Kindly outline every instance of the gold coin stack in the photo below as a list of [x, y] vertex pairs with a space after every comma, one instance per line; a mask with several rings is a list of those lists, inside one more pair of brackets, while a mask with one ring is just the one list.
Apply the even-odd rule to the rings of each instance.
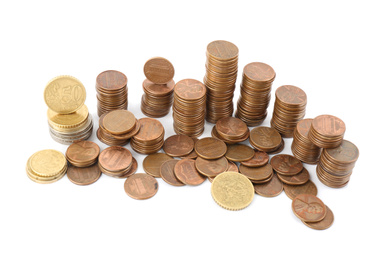
[[164, 144], [164, 137], [165, 131], [163, 126], [157, 119], [147, 118], [142, 118], [138, 120], [140, 128], [137, 134], [133, 136], [130, 140], [130, 144], [133, 149], [137, 152], [143, 154], [152, 154], [157, 152], [161, 149]]
[[352, 171], [359, 156], [359, 150], [351, 141], [343, 140], [340, 146], [335, 148], [323, 149], [320, 158], [319, 162], [316, 169], [319, 180], [324, 184], [330, 187], [337, 188], [344, 187], [349, 181]]
[[295, 157], [304, 162], [310, 164], [317, 164], [321, 153], [322, 148], [319, 147], [313, 144], [308, 137], [308, 135], [313, 119], [303, 119], [298, 122], [293, 134], [293, 141], [291, 146], [291, 150]]
[[228, 144], [233, 144], [245, 141], [249, 137], [250, 133], [249, 129], [245, 123], [241, 119], [232, 117], [224, 117], [226, 118], [219, 119], [216, 124], [213, 128], [211, 134], [213, 137], [221, 140]]
[[207, 97], [206, 120], [211, 123], [216, 123], [220, 118], [232, 116], [233, 112], [233, 99], [238, 68], [238, 49], [234, 44], [227, 41], [217, 40], [219, 41], [214, 41], [208, 44], [206, 56], [207, 56], [206, 65], [206, 73], [204, 79], [204, 83], [207, 88]]
[[282, 136], [288, 138], [293, 136], [294, 129], [299, 121], [304, 118], [305, 114], [306, 107], [307, 101], [307, 97], [304, 91], [299, 88], [295, 86], [285, 85], [278, 88], [275, 93], [276, 100], [275, 101], [273, 115], [271, 121], [271, 126], [275, 128]]
[[159, 118], [164, 116], [168, 114], [173, 102], [173, 92], [175, 84], [174, 80], [170, 80], [167, 84], [158, 84], [154, 83], [147, 79], [143, 83], [143, 87], [144, 93], [142, 97], [141, 104], [141, 110], [143, 114], [149, 117]]
[[63, 177], [66, 173], [67, 169], [67, 162], [65, 156], [60, 152], [55, 150], [47, 149], [49, 150], [44, 150], [34, 153], [28, 160], [26, 167], [26, 171], [27, 175], [32, 181], [43, 184], [50, 183], [57, 181]]
[[240, 96], [237, 103], [237, 109], [235, 117], [239, 118], [245, 122], [249, 126], [256, 126], [261, 124], [267, 116], [267, 110], [271, 97], [271, 88], [276, 75], [272, 67], [264, 63], [258, 62], [248, 63], [244, 68], [242, 80]]
[[313, 119], [308, 135], [308, 137], [312, 143], [319, 147], [324, 148], [334, 148], [338, 147], [342, 143], [344, 135], [346, 128], [345, 123], [340, 119], [334, 116], [330, 115], [320, 115]]
[[121, 109], [126, 110], [128, 106], [128, 98], [127, 77], [122, 73], [118, 71], [113, 70], [109, 70], [103, 72], [98, 75], [96, 80], [97, 102], [97, 110], [99, 118], [103, 114], [110, 111], [115, 110], [119, 110]]
[[204, 126], [206, 110], [206, 88], [203, 83], [197, 80], [191, 79], [185, 79], [176, 83], [174, 90], [173, 112], [173, 116], [174, 124], [173, 122], [174, 131], [178, 134], [186, 135], [192, 137], [197, 137], [201, 135], [204, 130]]

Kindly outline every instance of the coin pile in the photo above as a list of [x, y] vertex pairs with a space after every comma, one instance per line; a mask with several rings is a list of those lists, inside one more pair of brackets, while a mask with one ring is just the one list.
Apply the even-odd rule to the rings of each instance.
[[127, 95], [128, 91], [127, 84], [127, 77], [122, 73], [118, 71], [113, 70], [109, 70], [101, 73], [97, 76], [96, 80], [97, 102], [97, 110], [99, 118], [103, 114], [110, 111], [123, 109], [126, 110], [128, 106], [128, 99]]
[[225, 142], [225, 143], [232, 144], [245, 141], [249, 136], [250, 132], [247, 125], [240, 119], [238, 118], [230, 117], [226, 117], [218, 120], [216, 124], [213, 128], [211, 133], [214, 138], [217, 138]]
[[43, 184], [56, 182], [60, 179], [66, 174], [67, 168], [67, 162], [65, 156], [61, 152], [54, 150], [49, 149], [47, 150], [42, 150], [33, 154], [27, 161], [26, 170], [27, 175], [32, 181]]
[[173, 124], [174, 130], [177, 134], [188, 135], [186, 136], [195, 137], [200, 136], [204, 130], [204, 125], [206, 110], [206, 88], [202, 82], [192, 79], [185, 79], [176, 83], [174, 90], [173, 113], [172, 113], [174, 122]]
[[103, 150], [100, 154], [98, 158], [98, 164], [101, 172], [109, 176], [114, 177], [125, 178], [135, 173], [137, 166], [137, 164], [130, 151], [124, 147], [118, 146], [112, 146]]
[[283, 139], [279, 133], [279, 132], [274, 129], [275, 128], [269, 127], [268, 127], [261, 126], [253, 128], [250, 132], [249, 141], [252, 146], [256, 149], [260, 151], [263, 151], [269, 154], [276, 153], [280, 152], [284, 147], [284, 143]]
[[133, 136], [130, 140], [130, 144], [133, 149], [137, 152], [143, 154], [152, 154], [157, 152], [161, 149], [164, 144], [164, 135], [165, 131], [163, 126], [157, 119], [147, 118], [142, 118], [138, 120], [140, 127], [138, 133]]
[[92, 165], [96, 163], [100, 152], [100, 150], [99, 146], [95, 143], [90, 141], [80, 140], [79, 140], [70, 145], [67, 150], [65, 155], [69, 163], [77, 167], [87, 167]]
[[206, 66], [206, 73], [204, 79], [204, 83], [207, 88], [207, 109], [206, 120], [211, 123], [216, 123], [220, 118], [232, 116], [233, 112], [233, 99], [238, 68], [238, 48], [232, 43], [227, 41], [217, 40], [219, 41], [214, 41], [208, 44], [206, 56], [207, 58], [205, 68]]
[[305, 114], [307, 99], [306, 93], [298, 87], [289, 85], [285, 85], [278, 88], [275, 93], [276, 100], [275, 101], [273, 115], [271, 121], [271, 126], [275, 128], [283, 137], [292, 137], [295, 128], [297, 124], [300, 120], [304, 118]]
[[188, 155], [193, 151], [194, 147], [194, 140], [190, 137], [183, 135], [175, 135], [168, 137], [164, 142], [163, 149], [166, 154], [173, 157], [184, 157]]
[[249, 126], [256, 126], [261, 124], [267, 116], [267, 110], [271, 97], [271, 88], [276, 75], [272, 67], [264, 63], [258, 62], [254, 62], [248, 64], [244, 67], [240, 91], [240, 96], [237, 103], [237, 109], [235, 115], [236, 117], [241, 119]]
[[342, 143], [344, 134], [346, 129], [346, 127], [343, 121], [337, 117], [330, 115], [320, 115], [313, 119], [309, 132], [308, 137], [312, 143], [319, 147], [324, 148], [334, 148], [338, 147]]
[[315, 164], [318, 162], [321, 152], [321, 148], [313, 144], [308, 137], [308, 135], [313, 119], [303, 119], [298, 122], [293, 134], [293, 141], [291, 146], [291, 150], [295, 157], [304, 162], [310, 164]]
[[351, 141], [343, 140], [340, 146], [335, 148], [329, 148], [322, 151], [319, 162], [316, 169], [319, 180], [327, 186], [336, 188], [343, 187], [348, 183], [354, 167], [357, 160], [359, 156], [359, 150]]

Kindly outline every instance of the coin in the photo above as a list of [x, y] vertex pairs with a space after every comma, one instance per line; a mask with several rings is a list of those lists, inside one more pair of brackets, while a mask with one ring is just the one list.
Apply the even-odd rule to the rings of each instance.
[[245, 208], [250, 205], [253, 199], [254, 195], [254, 189], [253, 185], [249, 179], [243, 175], [236, 172], [225, 172], [216, 176], [212, 182], [211, 187], [211, 193], [213, 198], [217, 204], [226, 209], [231, 210], [240, 210]]
[[135, 199], [141, 200], [148, 199], [152, 197], [157, 193], [158, 189], [158, 184], [157, 180], [153, 177], [147, 174], [143, 173], [137, 173], [133, 175], [132, 175], [125, 180], [124, 186], [125, 192], [131, 197]]
[[143, 89], [145, 93], [142, 97], [141, 102], [141, 110], [146, 116], [151, 117], [162, 117], [168, 114], [171, 106], [173, 102], [173, 93], [175, 82], [172, 80], [165, 84], [156, 84], [152, 82], [147, 79], [143, 83]]
[[161, 166], [164, 162], [174, 159], [168, 155], [164, 153], [153, 153], [155, 154], [150, 154], [147, 156], [145, 158], [143, 162], [143, 167], [146, 173], [154, 177], [161, 177], [160, 174], [160, 170]]
[[192, 138], [184, 135], [174, 135], [167, 138], [164, 143], [163, 150], [169, 155], [173, 157], [182, 157], [187, 155], [193, 151], [194, 147], [194, 142]]
[[259, 167], [264, 165], [268, 163], [269, 159], [269, 155], [265, 152], [261, 151], [255, 151], [254, 155], [251, 159], [246, 161], [242, 161], [241, 164], [248, 167]]
[[201, 175], [196, 169], [195, 164], [195, 160], [186, 158], [187, 159], [183, 159], [176, 163], [176, 164], [174, 168], [174, 172], [177, 178], [183, 183], [189, 185], [196, 186], [194, 185], [199, 185], [204, 182], [205, 178], [205, 176]]
[[[119, 146], [112, 146], [103, 150], [100, 154], [98, 158], [99, 164], [105, 169], [112, 172], [120, 172], [130, 167], [131, 167], [132, 159], [133, 158], [131, 152], [127, 149], [123, 147]], [[105, 173], [105, 171], [102, 172]]]
[[206, 137], [201, 139], [196, 142], [195, 146], [195, 150], [198, 155], [199, 156], [205, 159], [217, 159], [225, 155], [227, 148], [226, 144], [222, 141], [215, 138], [210, 137]]
[[246, 145], [242, 144], [235, 144], [233, 145], [228, 145], [227, 147], [227, 151], [225, 155], [226, 158], [232, 161], [236, 162], [240, 162], [249, 160], [254, 157], [255, 152], [252, 148]]
[[295, 175], [290, 176], [284, 175], [278, 173], [277, 175], [280, 180], [284, 183], [291, 185], [301, 185], [305, 183], [310, 180], [310, 175], [306, 168], [302, 168], [304, 169], [299, 173]]
[[266, 164], [266, 165], [259, 167], [247, 167], [243, 165], [240, 165], [239, 168], [239, 172], [246, 176], [247, 177], [251, 180], [257, 181], [264, 180], [270, 177], [273, 173], [272, 167], [270, 164]]
[[164, 143], [164, 137], [165, 131], [163, 126], [160, 121], [156, 119], [148, 118], [142, 118], [138, 120], [140, 128], [137, 134], [136, 134], [131, 138], [130, 143], [131, 146], [136, 152], [146, 154], [152, 154], [158, 152], [162, 147]]
[[172, 64], [166, 59], [161, 57], [150, 58], [145, 64], [144, 67], [144, 73], [147, 79], [154, 83], [159, 84], [164, 84], [168, 82], [173, 79], [174, 73], [174, 68]]
[[233, 162], [229, 161], [228, 162], [228, 167], [226, 171], [235, 172], [239, 172], [238, 166]]
[[63, 129], [72, 128], [76, 128], [86, 121], [88, 117], [89, 114], [88, 109], [86, 105], [82, 105], [79, 109], [71, 113], [65, 114], [60, 114], [54, 111], [49, 108], [47, 112], [47, 116], [49, 123], [49, 125], [51, 125], [58, 130]]
[[174, 159], [166, 161], [161, 165], [160, 170], [160, 174], [163, 180], [169, 184], [175, 186], [184, 186], [185, 184], [180, 181], [176, 176], [174, 172], [174, 168], [178, 161], [180, 160]]
[[68, 148], [66, 152], [66, 157], [69, 162], [73, 165], [79, 167], [86, 167], [95, 164], [99, 155], [100, 151], [100, 150], [99, 146], [95, 143], [90, 141], [81, 140], [83, 141], [76, 141], [68, 147]]
[[71, 165], [68, 168], [67, 175], [70, 181], [78, 185], [87, 185], [91, 184], [95, 182], [100, 178], [101, 174], [101, 172], [99, 168], [97, 163], [94, 164], [94, 165], [86, 167], [78, 167]]
[[305, 222], [316, 222], [320, 221], [325, 218], [326, 212], [326, 207], [322, 201], [320, 199], [313, 195], [307, 194], [300, 194], [295, 197], [292, 202], [292, 208], [295, 215], [300, 219]]
[[130, 111], [126, 110], [114, 110], [107, 113], [103, 120], [103, 126], [105, 130], [114, 135], [120, 135], [125, 134], [129, 132], [135, 127], [136, 123], [136, 119], [134, 115]]
[[346, 127], [343, 121], [337, 117], [330, 115], [320, 115], [313, 119], [308, 135], [309, 140], [314, 144], [319, 147], [324, 148], [335, 148], [339, 146], [342, 142]]
[[329, 207], [325, 205], [326, 207], [326, 213], [325, 217], [321, 221], [315, 222], [308, 222], [302, 221], [305, 225], [313, 229], [319, 230], [323, 230], [328, 228], [332, 225], [334, 221], [334, 217], [333, 213], [329, 208]]
[[270, 164], [271, 162], [272, 167], [277, 173], [288, 176], [295, 175], [302, 171], [303, 167], [303, 164], [296, 158], [290, 155], [286, 154], [279, 154], [281, 155], [277, 155], [272, 158]]
[[279, 195], [283, 190], [283, 185], [282, 183], [275, 174], [273, 174], [271, 180], [268, 182], [260, 184], [254, 184], [254, 189], [256, 194], [266, 197], [274, 197]]
[[259, 126], [261, 127], [256, 127], [251, 130], [250, 133], [250, 142], [252, 146], [258, 150], [260, 150], [268, 153], [276, 150], [280, 147], [282, 140], [282, 138], [279, 133], [274, 128]]
[[129, 170], [122, 175], [120, 176], [114, 176], [112, 177], [119, 178], [127, 178], [132, 175], [136, 172], [138, 168], [138, 163], [137, 161], [133, 156], [131, 166]]
[[310, 194], [316, 196], [318, 191], [316, 185], [310, 180], [304, 184], [300, 185], [293, 185], [283, 184], [284, 190], [286, 194], [290, 199], [294, 199], [297, 195], [302, 194]]
[[244, 141], [249, 137], [249, 130], [246, 124], [241, 120], [237, 118], [231, 117], [225, 117], [218, 120], [215, 126], [215, 131], [216, 131], [219, 138], [217, 138], [227, 142], [228, 143], [236, 143]]
[[198, 172], [208, 177], [214, 177], [223, 172], [226, 171], [229, 165], [227, 159], [224, 157], [218, 158], [220, 159], [208, 160], [204, 159], [200, 157], [198, 157], [195, 161], [195, 166]]

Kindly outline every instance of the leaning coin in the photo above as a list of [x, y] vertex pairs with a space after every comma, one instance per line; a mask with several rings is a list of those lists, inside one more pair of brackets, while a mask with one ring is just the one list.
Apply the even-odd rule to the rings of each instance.
[[204, 182], [206, 177], [200, 174], [197, 170], [195, 166], [195, 160], [186, 158], [181, 160], [177, 163], [176, 164], [174, 168], [174, 172], [177, 178], [182, 182], [188, 185], [199, 185]]
[[310, 194], [316, 196], [318, 191], [316, 185], [310, 180], [304, 184], [300, 185], [293, 185], [283, 184], [285, 193], [290, 199], [294, 199], [297, 195], [302, 194]]
[[313, 229], [319, 230], [323, 230], [328, 228], [333, 224], [334, 220], [334, 215], [332, 211], [330, 210], [328, 206], [326, 206], [326, 214], [323, 220], [316, 222], [308, 222], [302, 221], [305, 225]]
[[163, 180], [169, 184], [173, 185], [174, 186], [181, 186], [186, 185], [180, 181], [176, 176], [174, 172], [174, 168], [178, 161], [180, 160], [174, 159], [171, 160], [166, 161], [161, 165], [160, 170], [160, 174]]
[[173, 158], [164, 153], [156, 153], [146, 156], [143, 162], [143, 167], [146, 173], [154, 177], [161, 177], [160, 174], [160, 168], [163, 163], [169, 160], [172, 160]]
[[292, 202], [292, 208], [295, 215], [300, 219], [305, 222], [316, 222], [320, 221], [325, 218], [326, 212], [326, 208], [323, 202], [317, 197], [313, 195], [307, 194], [301, 194], [297, 196], [296, 196]]
[[281, 155], [277, 155], [272, 158], [270, 163], [271, 163], [273, 169], [280, 174], [287, 175], [291, 176], [297, 174], [302, 171], [303, 167], [303, 166], [302, 162], [293, 156], [286, 154], [279, 154]]
[[295, 175], [289, 176], [283, 175], [278, 173], [277, 175], [280, 180], [284, 183], [291, 185], [301, 185], [305, 183], [310, 180], [310, 175], [306, 168], [302, 168], [304, 169], [299, 173]]

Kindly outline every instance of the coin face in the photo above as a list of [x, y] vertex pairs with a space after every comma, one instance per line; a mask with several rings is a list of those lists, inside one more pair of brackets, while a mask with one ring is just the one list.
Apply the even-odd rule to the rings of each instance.
[[242, 144], [234, 144], [232, 145], [228, 145], [227, 147], [227, 151], [225, 155], [225, 157], [231, 161], [238, 162], [246, 161], [252, 159], [255, 153], [255, 152], [252, 148], [246, 145]]
[[164, 84], [170, 81], [174, 76], [174, 68], [172, 64], [167, 59], [160, 57], [150, 58], [145, 64], [144, 67], [144, 73], [147, 79], [154, 83], [159, 84]]
[[131, 165], [132, 161], [132, 156], [131, 152], [127, 149], [123, 147], [119, 146], [112, 146], [103, 150], [100, 154], [98, 158], [98, 160], [101, 165], [101, 166], [110, 171], [116, 172], [117, 171], [121, 171], [127, 168]]
[[295, 175], [290, 176], [279, 174], [277, 174], [278, 178], [284, 183], [291, 185], [301, 185], [305, 183], [310, 180], [310, 175], [306, 168], [302, 168], [304, 169], [299, 173]]
[[253, 180], [255, 181], [268, 179], [273, 173], [273, 170], [271, 165], [270, 164], [266, 164], [266, 165], [259, 167], [247, 167], [243, 165], [240, 165], [239, 168], [239, 172], [240, 172], [251, 180]]
[[188, 185], [193, 185], [191, 186], [199, 185], [204, 182], [206, 177], [200, 174], [197, 170], [195, 166], [195, 160], [186, 158], [187, 159], [183, 159], [178, 162], [177, 163], [174, 168], [174, 172], [177, 178], [182, 182]]
[[299, 104], [305, 104], [307, 101], [307, 97], [305, 92], [301, 89], [295, 86], [289, 85], [285, 85], [280, 87], [275, 91], [275, 94], [278, 99], [284, 103], [296, 105]]
[[68, 114], [74, 112], [83, 106], [86, 98], [86, 93], [84, 85], [77, 79], [71, 76], [58, 76], [50, 81], [46, 86], [44, 93], [44, 98], [47, 105], [51, 110], [57, 113], [62, 114]]
[[325, 218], [326, 212], [326, 207], [322, 201], [320, 199], [313, 195], [307, 194], [300, 194], [293, 199], [292, 204], [292, 208], [295, 215], [300, 219], [305, 222], [316, 222], [320, 221]]
[[252, 202], [254, 195], [254, 189], [253, 185], [249, 179], [243, 175], [236, 172], [224, 172], [215, 177], [212, 182], [211, 186], [211, 190], [212, 196], [216, 203], [222, 207], [229, 210], [239, 210], [243, 209], [248, 206]]
[[308, 135], [313, 119], [312, 119], [306, 118], [308, 119], [303, 119], [299, 121], [296, 127], [296, 129], [299, 133], [301, 135], [305, 137], [308, 137]]
[[180, 160], [174, 159], [171, 160], [166, 161], [161, 165], [160, 170], [160, 174], [163, 180], [169, 184], [173, 185], [174, 186], [181, 186], [186, 185], [180, 181], [176, 176], [174, 172], [174, 168], [178, 161]]
[[196, 142], [195, 146], [195, 150], [198, 155], [199, 156], [205, 159], [217, 159], [225, 155], [227, 148], [226, 144], [222, 141], [218, 139], [211, 137], [207, 137], [201, 139]]
[[237, 46], [230, 42], [222, 40], [218, 40], [212, 42], [208, 44], [207, 48], [207, 52], [214, 57], [220, 60], [229, 60], [234, 58], [237, 57], [238, 53], [239, 50], [238, 50]]
[[97, 162], [93, 165], [88, 167], [78, 167], [71, 165], [68, 168], [67, 175], [69, 180], [75, 184], [80, 185], [87, 185], [91, 184], [95, 182], [100, 178], [101, 174], [101, 172], [99, 168]]
[[147, 174], [143, 173], [137, 173], [133, 175], [132, 175], [125, 180], [124, 186], [125, 192], [131, 197], [135, 199], [141, 200], [148, 199], [152, 197], [157, 193], [158, 189], [158, 184], [157, 180], [153, 177]]
[[358, 159], [359, 155], [359, 151], [357, 147], [351, 142], [346, 140], [343, 140], [340, 146], [335, 148], [330, 149], [326, 149], [325, 152], [330, 155], [333, 159], [343, 163], [352, 163], [356, 161]]
[[323, 230], [328, 228], [333, 224], [334, 220], [334, 216], [333, 212], [329, 209], [329, 207], [325, 205], [326, 207], [326, 213], [325, 217], [321, 221], [315, 222], [308, 222], [302, 221], [305, 225], [313, 229], [318, 230]]
[[297, 195], [302, 194], [310, 194], [316, 196], [317, 194], [317, 188], [315, 184], [310, 180], [305, 183], [306, 184], [298, 185], [293, 185], [283, 184], [285, 193], [290, 199], [294, 199]]
[[329, 136], [336, 136], [343, 135], [346, 129], [346, 127], [343, 121], [337, 117], [330, 115], [320, 115], [313, 119], [312, 123], [312, 127], [318, 132], [322, 135]]
[[290, 155], [286, 154], [281, 154], [279, 155], [275, 155], [271, 160], [271, 164], [273, 169], [277, 172], [284, 175], [295, 175], [302, 171], [303, 167], [303, 165], [301, 161], [294, 157]]
[[174, 90], [176, 95], [178, 95], [181, 99], [190, 100], [196, 100], [200, 99], [206, 95], [206, 88], [203, 83], [197, 80], [191, 79], [185, 79], [176, 83], [175, 88]]
[[237, 118], [233, 117], [226, 117], [217, 121], [216, 125], [215, 126], [218, 133], [229, 137], [234, 137], [236, 136], [241, 137], [245, 135], [248, 130], [248, 128], [246, 124], [241, 120]]
[[163, 163], [167, 161], [172, 160], [173, 158], [163, 153], [156, 153], [146, 156], [143, 162], [143, 167], [146, 173], [154, 177], [161, 177], [160, 174], [160, 169]]
[[242, 161], [241, 164], [248, 167], [259, 167], [264, 165], [268, 163], [269, 159], [269, 155], [265, 152], [261, 151], [255, 151], [254, 155], [250, 160], [246, 161]]
[[148, 141], [156, 139], [161, 136], [164, 132], [164, 128], [160, 122], [158, 120], [150, 118], [142, 118], [138, 120], [138, 121], [140, 125], [140, 128], [138, 132], [134, 137], [136, 139], [142, 141]]
[[136, 123], [136, 119], [134, 115], [130, 111], [126, 110], [114, 110], [107, 113], [104, 118], [102, 124], [105, 130], [106, 130], [112, 134], [117, 135], [124, 134], [130, 132], [134, 127]]
[[256, 127], [251, 130], [250, 135], [250, 139], [253, 144], [257, 147], [262, 150], [266, 150], [273, 149], [277, 148], [280, 144], [282, 140], [281, 136], [280, 135], [274, 128], [266, 127]]
[[227, 170], [229, 164], [228, 163], [227, 159], [224, 157], [218, 158], [220, 159], [208, 160], [204, 159], [200, 157], [198, 157], [195, 161], [195, 165], [198, 172], [208, 177], [214, 177], [223, 172]]
[[34, 154], [30, 158], [30, 166], [33, 172], [37, 175], [44, 177], [54, 176], [58, 174], [63, 169], [67, 162], [65, 156], [61, 152], [50, 149], [42, 150]]
[[106, 70], [108, 71], [101, 72], [97, 77], [96, 81], [96, 85], [97, 89], [102, 89], [106, 91], [110, 91], [111, 92], [120, 90], [127, 86], [127, 77], [122, 73], [118, 71], [112, 70]]
[[71, 144], [68, 148], [66, 152], [66, 156], [69, 161], [83, 164], [85, 162], [90, 162], [96, 160], [100, 152], [100, 148], [99, 147], [96, 143], [89, 141], [83, 140], [79, 140], [81, 141], [76, 141]]
[[194, 147], [194, 142], [192, 138], [185, 135], [174, 135], [167, 138], [164, 143], [163, 150], [169, 155], [173, 157], [182, 157], [187, 155], [193, 151]]
[[256, 194], [266, 197], [274, 197], [280, 194], [283, 190], [283, 185], [276, 175], [277, 174], [272, 174], [272, 176], [271, 180], [265, 183], [258, 184], [254, 184], [254, 189]]
[[243, 71], [246, 77], [247, 77], [253, 81], [261, 81], [259, 82], [265, 81], [269, 81], [275, 78], [276, 74], [272, 67], [264, 63], [258, 62], [254, 62], [250, 63], [245, 66]]

